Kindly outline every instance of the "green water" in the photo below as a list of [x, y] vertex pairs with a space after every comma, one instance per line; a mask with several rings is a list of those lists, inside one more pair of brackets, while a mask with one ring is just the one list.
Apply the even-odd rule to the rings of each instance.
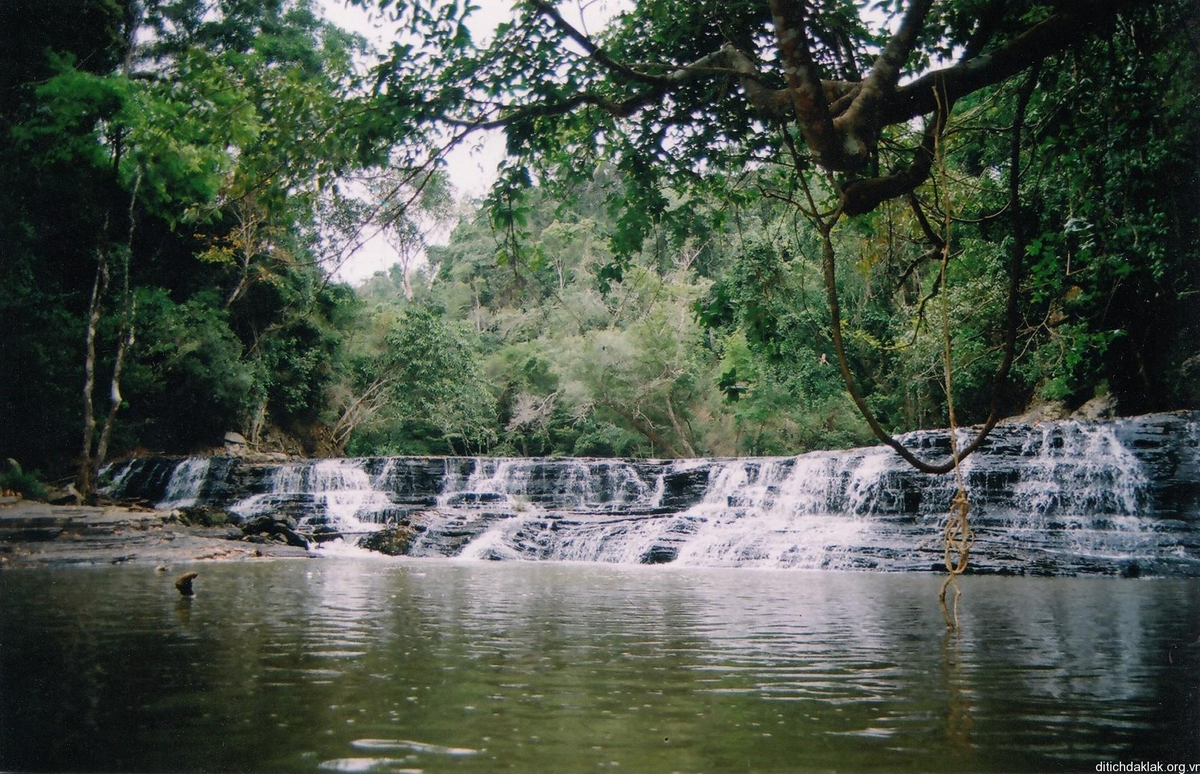
[[495, 771], [624, 771], [1094, 770], [1100, 760], [1200, 762], [1200, 582], [966, 578], [960, 636], [947, 638], [934, 598], [940, 580], [933, 576], [365, 559], [348, 558], [198, 567], [197, 598], [181, 602], [168, 576], [140, 567], [0, 573], [0, 769], [105, 771]]

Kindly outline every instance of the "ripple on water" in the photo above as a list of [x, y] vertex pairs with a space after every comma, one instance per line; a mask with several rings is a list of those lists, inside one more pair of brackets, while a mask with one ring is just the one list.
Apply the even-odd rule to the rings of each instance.
[[419, 768], [405, 767], [413, 762], [413, 755], [402, 759], [354, 757], [328, 760], [320, 763], [319, 768], [323, 770], [342, 772], [380, 772], [385, 771], [394, 774], [416, 774], [423, 771]]
[[424, 753], [463, 757], [479, 754], [479, 750], [468, 748], [451, 747], [409, 740], [395, 739], [360, 739], [350, 742], [351, 746], [360, 749], [378, 751], [393, 751], [406, 750], [418, 753]]

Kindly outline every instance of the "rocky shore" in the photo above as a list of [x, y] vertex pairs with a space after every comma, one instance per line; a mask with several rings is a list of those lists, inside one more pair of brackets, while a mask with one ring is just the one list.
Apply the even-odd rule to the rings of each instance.
[[0, 569], [128, 564], [171, 567], [177, 564], [212, 561], [260, 561], [279, 558], [309, 558], [317, 555], [302, 547], [288, 544], [285, 534], [273, 535], [266, 531], [251, 535], [237, 525], [209, 525], [192, 523], [179, 511], [155, 510], [117, 506], [60, 506], [3, 496], [0, 500]]

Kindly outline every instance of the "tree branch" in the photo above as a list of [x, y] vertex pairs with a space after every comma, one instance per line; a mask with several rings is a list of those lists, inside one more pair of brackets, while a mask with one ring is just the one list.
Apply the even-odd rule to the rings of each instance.
[[1084, 7], [1074, 7], [1060, 12], [1035, 25], [994, 51], [964, 60], [950, 67], [932, 71], [898, 89], [880, 105], [879, 126], [901, 123], [935, 110], [937, 106], [932, 90], [936, 84], [942, 84], [946, 97], [954, 100], [985, 87], [999, 83], [1077, 42], [1089, 31], [1110, 19], [1122, 8], [1143, 0], [1124, 2], [1117, 0], [1099, 0]]
[[[891, 174], [882, 177], [851, 180], [842, 188], [844, 212], [851, 216], [868, 213], [884, 201], [910, 193], [929, 176], [934, 158], [936, 142], [944, 130], [953, 103], [953, 99], [945, 98], [932, 120], [926, 124], [921, 144], [915, 150], [912, 162], [907, 166]], [[941, 85], [935, 84], [934, 89]]]
[[902, 68], [912, 52], [923, 24], [932, 4], [932, 0], [912, 0], [899, 28], [876, 59], [871, 71], [863, 82], [858, 94], [843, 114], [834, 121], [835, 128], [849, 136], [854, 136], [865, 130], [872, 136], [864, 138], [869, 146], [874, 147], [874, 136], [879, 130], [875, 115], [879, 104], [886, 94], [893, 92], [899, 79]]
[[[812, 59], [806, 34], [807, 27], [806, 10], [802, 0], [769, 0], [776, 38], [791, 103], [806, 144], [821, 166], [831, 170], [844, 170], [857, 165], [857, 159], [852, 162], [846, 158], [848, 153], [834, 129], [824, 88], [816, 66]], [[853, 149], [848, 155], [857, 157], [859, 149]]]
[[613, 59], [587, 36], [565, 20], [552, 3], [541, 0], [529, 0], [534, 8], [549, 18], [556, 27], [581, 46], [589, 57], [606, 69], [624, 75], [633, 80], [652, 85], [670, 85], [669, 76], [661, 76], [643, 73]]

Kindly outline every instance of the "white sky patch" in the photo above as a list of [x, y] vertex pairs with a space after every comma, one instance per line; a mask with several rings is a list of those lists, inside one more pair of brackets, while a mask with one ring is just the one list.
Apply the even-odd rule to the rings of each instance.
[[[479, 133], [452, 149], [446, 156], [446, 169], [458, 198], [482, 197], [496, 180], [498, 167], [505, 157], [503, 134], [497, 130]], [[343, 0], [321, 0], [320, 7], [324, 17], [341, 28], [360, 34], [379, 50], [386, 51], [400, 34], [395, 23], [389, 21], [386, 14], [350, 6]], [[374, 233], [334, 272], [335, 279], [356, 284], [398, 262], [398, 255], [381, 233]], [[596, 31], [619, 10], [628, 5], [627, 0], [581, 0], [561, 8], [564, 18], [581, 29], [591, 33]], [[513, 17], [511, 0], [477, 0], [478, 7], [467, 19], [474, 41], [483, 46], [491, 39], [497, 26]], [[431, 243], [444, 243], [449, 234], [448, 230], [426, 235]]]

